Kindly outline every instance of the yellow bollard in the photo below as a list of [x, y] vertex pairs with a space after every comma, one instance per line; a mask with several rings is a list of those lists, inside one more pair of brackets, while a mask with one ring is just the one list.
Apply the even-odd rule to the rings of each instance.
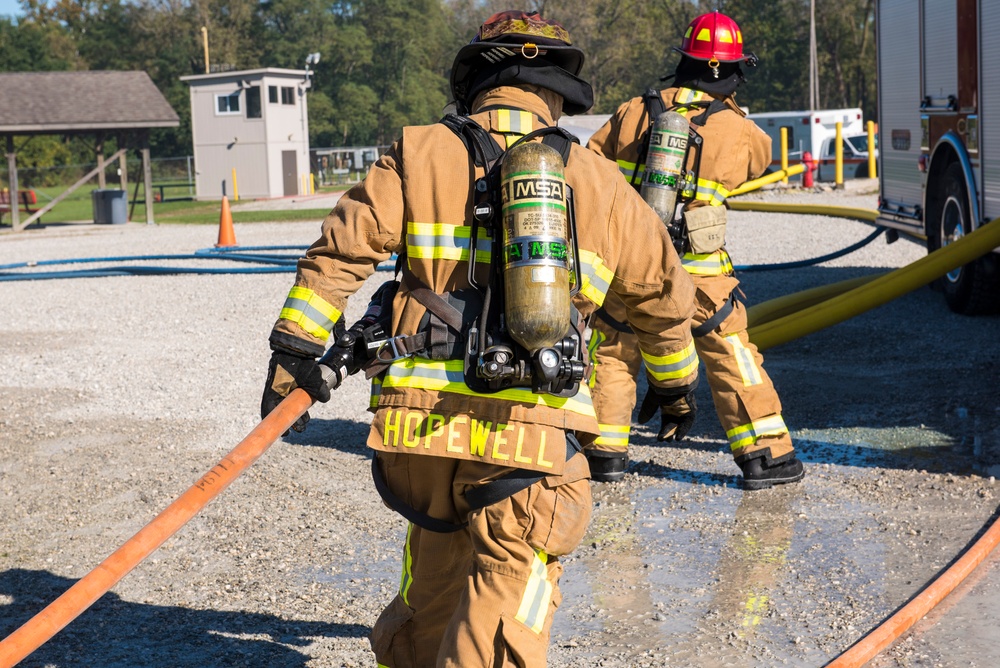
[[843, 147], [842, 122], [836, 122], [835, 150], [835, 189], [843, 189]]
[[867, 123], [867, 137], [868, 159], [868, 178], [877, 178], [876, 165], [876, 159], [875, 154], [876, 150], [875, 143], [875, 135], [874, 122], [870, 120]]
[[234, 201], [239, 201], [239, 196], [236, 169], [232, 167], [232, 175], [233, 189]]
[[[788, 167], [788, 136], [786, 127], [780, 127], [780, 145], [781, 167], [782, 171], [787, 173]], [[787, 176], [781, 179], [782, 184], [788, 184], [788, 179]]]
[[311, 173], [310, 174], [309, 176], [310, 180], [310, 186], [309, 190], [310, 194], [315, 194], [315, 174]]

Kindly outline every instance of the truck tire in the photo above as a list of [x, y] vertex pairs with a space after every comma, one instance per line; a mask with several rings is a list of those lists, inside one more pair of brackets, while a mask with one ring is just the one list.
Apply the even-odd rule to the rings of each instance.
[[[994, 313], [1000, 310], [1000, 274], [997, 255], [990, 253], [949, 273], [940, 279], [936, 285], [944, 294], [947, 305], [953, 312], [966, 315]], [[927, 221], [927, 238], [928, 252], [932, 252], [953, 242], [973, 231], [976, 222], [970, 218], [967, 189], [961, 165], [956, 162], [947, 167], [939, 182], [940, 205]]]

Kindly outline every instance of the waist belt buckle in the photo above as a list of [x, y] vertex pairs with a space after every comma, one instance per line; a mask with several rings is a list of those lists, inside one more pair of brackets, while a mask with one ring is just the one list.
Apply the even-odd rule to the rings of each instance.
[[[405, 336], [399, 335], [384, 340], [380, 344], [375, 353], [375, 359], [384, 363], [391, 363], [410, 356], [409, 354], [404, 352], [401, 343]], [[384, 352], [388, 349], [391, 353], [391, 357], [386, 357]]]

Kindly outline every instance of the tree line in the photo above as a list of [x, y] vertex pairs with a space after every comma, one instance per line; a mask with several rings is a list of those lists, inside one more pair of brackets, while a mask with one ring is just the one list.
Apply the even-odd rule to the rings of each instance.
[[[302, 69], [308, 53], [321, 52], [308, 99], [310, 138], [312, 147], [382, 145], [392, 142], [404, 125], [429, 123], [439, 119], [450, 99], [447, 72], [458, 49], [472, 38], [483, 18], [512, 5], [492, 0], [23, 0], [21, 18], [0, 17], [0, 71], [98, 70], [146, 70], [181, 118], [180, 129], [156, 131], [152, 139], [155, 156], [178, 156], [192, 153], [188, 87], [178, 77], [204, 72], [201, 27], [207, 28], [211, 63], [239, 69], [274, 67]], [[672, 51], [692, 17], [718, 8], [741, 24], [745, 47], [761, 60], [737, 95], [739, 102], [757, 112], [802, 109], [808, 107], [809, 0], [530, 0], [520, 6], [561, 22], [588, 57], [582, 75], [594, 86], [594, 113], [610, 113], [622, 102], [651, 86], [662, 87], [660, 78], [672, 72], [679, 56]], [[874, 0], [815, 0], [822, 108], [862, 107], [866, 118], [875, 118]], [[32, 141], [22, 161], [70, 161], [86, 152], [72, 142]]]

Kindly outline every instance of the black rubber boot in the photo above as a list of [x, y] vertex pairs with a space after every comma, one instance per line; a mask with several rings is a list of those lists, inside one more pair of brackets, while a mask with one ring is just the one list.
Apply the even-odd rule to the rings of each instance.
[[756, 490], [769, 488], [776, 485], [796, 482], [804, 478], [804, 468], [802, 464], [792, 453], [781, 461], [772, 460], [765, 456], [761, 456], [737, 462], [743, 473], [743, 487], [748, 490]]
[[620, 454], [588, 449], [584, 451], [590, 467], [591, 479], [596, 482], [613, 482], [621, 480], [624, 476], [628, 460], [627, 454]]

